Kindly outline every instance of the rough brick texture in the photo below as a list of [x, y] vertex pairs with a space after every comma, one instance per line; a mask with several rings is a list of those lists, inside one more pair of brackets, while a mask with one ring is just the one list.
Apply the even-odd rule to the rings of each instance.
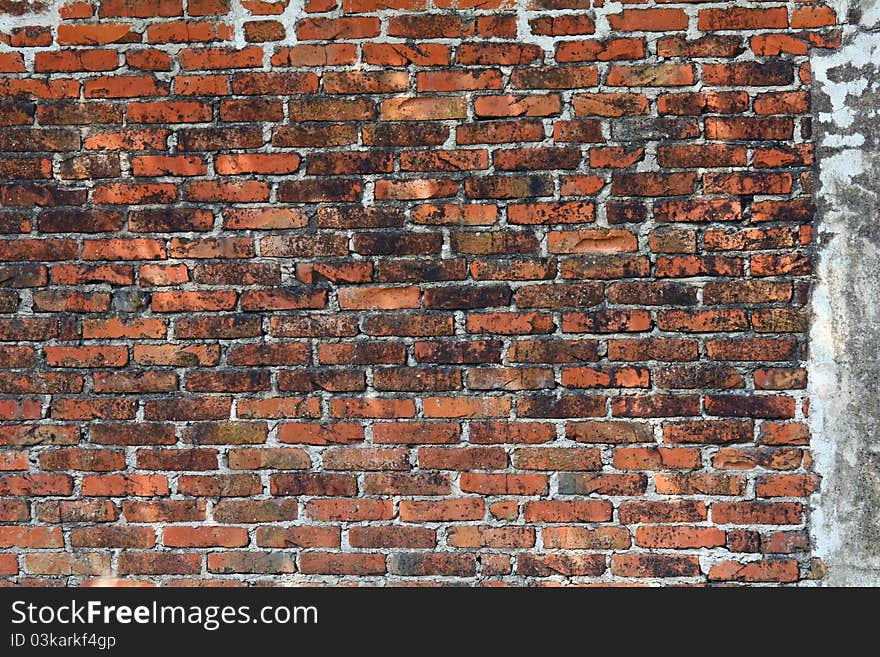
[[113, 0], [59, 3], [0, 0], [0, 280], [0, 576], [12, 584], [83, 584], [105, 576], [152, 584], [435, 583], [793, 582], [813, 576], [804, 502], [815, 488], [805, 421], [805, 313], [811, 270], [811, 144], [808, 49], [836, 47], [836, 16], [820, 2], [764, 2], [514, 0], [305, 0]]

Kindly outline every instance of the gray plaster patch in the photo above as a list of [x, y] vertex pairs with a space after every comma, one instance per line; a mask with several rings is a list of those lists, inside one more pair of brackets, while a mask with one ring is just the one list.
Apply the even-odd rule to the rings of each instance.
[[811, 58], [814, 78], [813, 102], [818, 168], [816, 199], [819, 253], [813, 297], [809, 364], [813, 455], [823, 484], [811, 501], [810, 525], [815, 555], [824, 560], [829, 572], [822, 585], [880, 585], [880, 91], [880, 1], [837, 0], [835, 8], [852, 23], [846, 28], [843, 46], [836, 51], [815, 52]]

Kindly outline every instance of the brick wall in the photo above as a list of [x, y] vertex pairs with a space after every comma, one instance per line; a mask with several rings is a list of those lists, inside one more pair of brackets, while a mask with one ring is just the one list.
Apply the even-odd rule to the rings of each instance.
[[541, 0], [305, 0], [111, 0], [67, 3], [0, 0], [0, 341], [0, 574], [6, 583], [75, 585], [110, 576], [147, 583], [206, 584], [357, 581], [374, 583], [793, 582], [822, 574], [810, 557], [805, 500], [815, 488], [805, 418], [805, 325], [811, 267], [811, 142], [809, 49], [837, 46], [836, 15], [822, 3]]

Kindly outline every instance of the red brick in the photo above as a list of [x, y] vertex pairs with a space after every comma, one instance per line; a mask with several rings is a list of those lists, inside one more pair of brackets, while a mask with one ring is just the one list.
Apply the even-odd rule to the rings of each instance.
[[614, 554], [611, 558], [611, 572], [616, 575], [625, 577], [648, 578], [661, 578], [693, 577], [700, 574], [700, 565], [698, 557], [658, 554]]
[[300, 558], [300, 571], [305, 574], [316, 574], [369, 575], [384, 574], [386, 570], [386, 559], [384, 554], [378, 553], [361, 553], [353, 554], [337, 553], [305, 552]]
[[90, 475], [83, 478], [82, 487], [82, 495], [87, 496], [110, 497], [127, 496], [146, 496], [167, 495], [169, 491], [168, 480], [164, 475]]
[[788, 16], [785, 7], [774, 7], [766, 9], [735, 8], [722, 10], [716, 9], [701, 10], [699, 14], [698, 27], [701, 31], [713, 31], [765, 29], [780, 28], [784, 29], [788, 27]]
[[432, 548], [436, 546], [436, 536], [434, 530], [426, 528], [391, 525], [387, 526], [362, 526], [352, 527], [349, 531], [349, 541], [353, 548]]
[[504, 527], [499, 527], [468, 525], [452, 526], [447, 532], [447, 541], [449, 545], [459, 548], [530, 548], [535, 546], [535, 530], [532, 528], [512, 526]]
[[400, 519], [405, 522], [425, 522], [448, 521], [479, 520], [483, 518], [485, 513], [485, 504], [481, 498], [467, 498], [463, 499], [438, 501], [411, 501], [405, 500], [400, 503]]
[[773, 525], [800, 524], [802, 515], [802, 505], [790, 502], [756, 502], [720, 502], [712, 505], [712, 520], [718, 524]]
[[461, 476], [461, 491], [493, 495], [504, 494], [535, 495], [541, 495], [546, 493], [548, 484], [546, 475], [473, 474], [466, 473]]
[[257, 527], [256, 536], [257, 546], [284, 548], [288, 549], [292, 547], [315, 548], [339, 548], [341, 540], [339, 527], [311, 526], [277, 527], [269, 526]]
[[476, 572], [476, 555], [465, 553], [446, 553], [436, 552], [427, 554], [421, 553], [397, 553], [392, 555], [390, 565], [390, 573], [399, 575], [422, 576], [438, 575], [449, 576], [473, 576]]
[[621, 527], [604, 526], [593, 529], [586, 528], [581, 526], [559, 526], [555, 527], [546, 527], [541, 530], [545, 549], [582, 550], [624, 550], [630, 547], [632, 542], [629, 531], [625, 528]]
[[289, 0], [64, 0], [58, 26], [43, 24], [46, 1], [0, 0], [17, 23], [2, 36], [0, 95], [0, 447], [0, 573], [10, 585], [97, 585], [266, 586], [282, 581], [342, 585], [786, 584], [821, 576], [824, 566], [810, 556], [808, 500], [820, 485], [809, 441], [806, 359], [816, 154], [808, 54], [841, 46], [841, 19], [824, 3], [589, 2], [585, 0], [535, 0], [517, 9], [513, 0], [307, 0], [294, 17]]
[[324, 522], [329, 521], [358, 522], [376, 520], [390, 520], [393, 515], [393, 506], [390, 500], [359, 500], [337, 499], [317, 499], [309, 501], [306, 505], [306, 512], [309, 517], [315, 520]]
[[709, 580], [722, 581], [751, 582], [796, 582], [799, 578], [799, 570], [797, 562], [793, 560], [780, 560], [778, 561], [757, 561], [744, 564], [733, 561], [724, 561], [712, 567], [708, 574]]
[[164, 527], [162, 534], [163, 544], [167, 547], [245, 547], [249, 541], [246, 529], [233, 527], [191, 527], [177, 526], [175, 527]]
[[725, 545], [726, 537], [724, 531], [714, 528], [710, 528], [683, 526], [641, 526], [636, 529], [635, 537], [637, 545], [644, 547], [656, 549], [690, 549], [719, 547]]
[[622, 32], [661, 31], [661, 32], [683, 30], [687, 28], [688, 20], [687, 16], [682, 9], [662, 8], [656, 9], [625, 9], [619, 14], [609, 15], [608, 20], [611, 28]]

